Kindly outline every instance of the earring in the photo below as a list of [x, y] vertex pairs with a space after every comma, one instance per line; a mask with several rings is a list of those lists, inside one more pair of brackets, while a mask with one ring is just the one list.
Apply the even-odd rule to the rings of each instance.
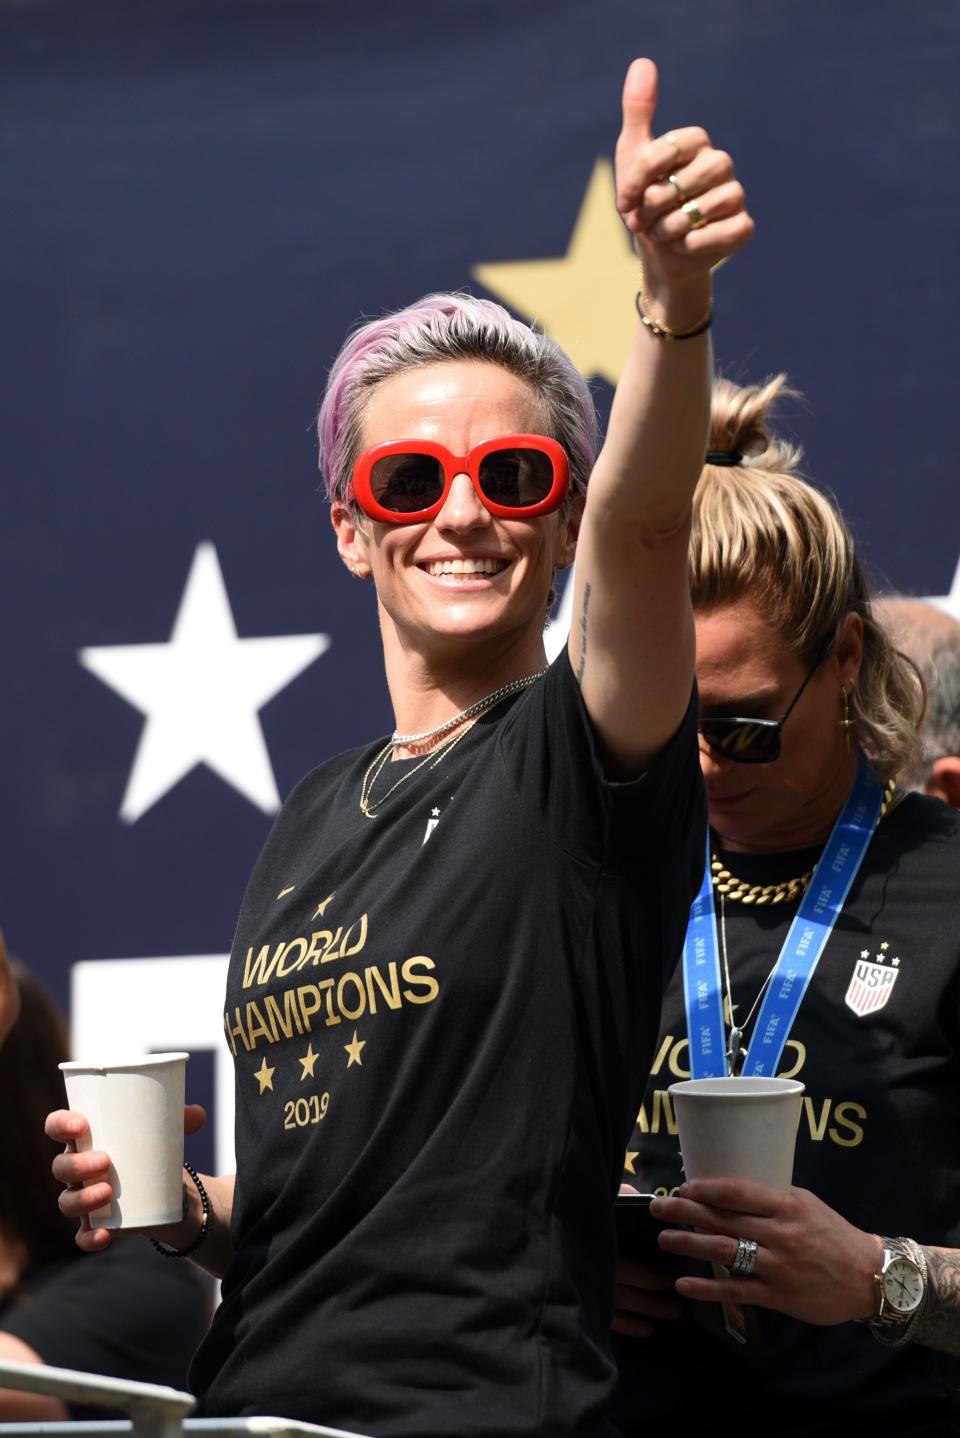
[[361, 581], [366, 579], [367, 575], [359, 567], [352, 565], [347, 566], [352, 577]]
[[848, 753], [853, 753], [852, 731], [855, 727], [855, 721], [851, 718], [849, 698], [849, 694], [846, 688], [842, 686], [843, 716], [837, 725], [845, 731], [846, 748]]

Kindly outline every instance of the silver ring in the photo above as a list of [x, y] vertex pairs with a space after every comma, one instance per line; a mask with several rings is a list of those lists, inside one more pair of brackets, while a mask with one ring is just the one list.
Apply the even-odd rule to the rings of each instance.
[[758, 1246], [757, 1242], [751, 1239], [739, 1238], [735, 1257], [729, 1268], [730, 1275], [747, 1277], [752, 1274], [756, 1261]]

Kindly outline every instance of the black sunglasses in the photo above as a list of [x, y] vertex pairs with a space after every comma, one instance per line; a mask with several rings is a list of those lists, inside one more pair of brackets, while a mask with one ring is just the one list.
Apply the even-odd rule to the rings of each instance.
[[740, 717], [700, 717], [699, 730], [709, 748], [725, 760], [748, 764], [763, 764], [775, 762], [781, 754], [781, 730], [813, 676], [827, 657], [833, 647], [831, 638], [821, 649], [782, 717], [776, 720]]

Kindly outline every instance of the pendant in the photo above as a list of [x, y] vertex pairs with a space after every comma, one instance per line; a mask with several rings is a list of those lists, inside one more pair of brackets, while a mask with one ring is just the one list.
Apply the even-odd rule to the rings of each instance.
[[745, 1057], [742, 1047], [743, 1032], [738, 1027], [732, 1027], [730, 1033], [730, 1046], [727, 1052], [731, 1075], [735, 1077], [740, 1075]]

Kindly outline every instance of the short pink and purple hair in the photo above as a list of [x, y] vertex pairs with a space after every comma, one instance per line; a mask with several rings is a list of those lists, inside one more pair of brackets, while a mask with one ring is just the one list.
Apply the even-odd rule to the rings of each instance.
[[317, 423], [320, 466], [331, 502], [351, 502], [353, 465], [362, 447], [365, 401], [375, 386], [401, 371], [441, 362], [478, 359], [496, 364], [529, 383], [539, 395], [544, 432], [562, 444], [568, 454], [572, 483], [584, 492], [598, 449], [598, 420], [588, 385], [564, 351], [543, 333], [514, 318], [498, 303], [462, 293], [429, 294], [411, 306], [365, 323], [349, 335], [331, 367]]

